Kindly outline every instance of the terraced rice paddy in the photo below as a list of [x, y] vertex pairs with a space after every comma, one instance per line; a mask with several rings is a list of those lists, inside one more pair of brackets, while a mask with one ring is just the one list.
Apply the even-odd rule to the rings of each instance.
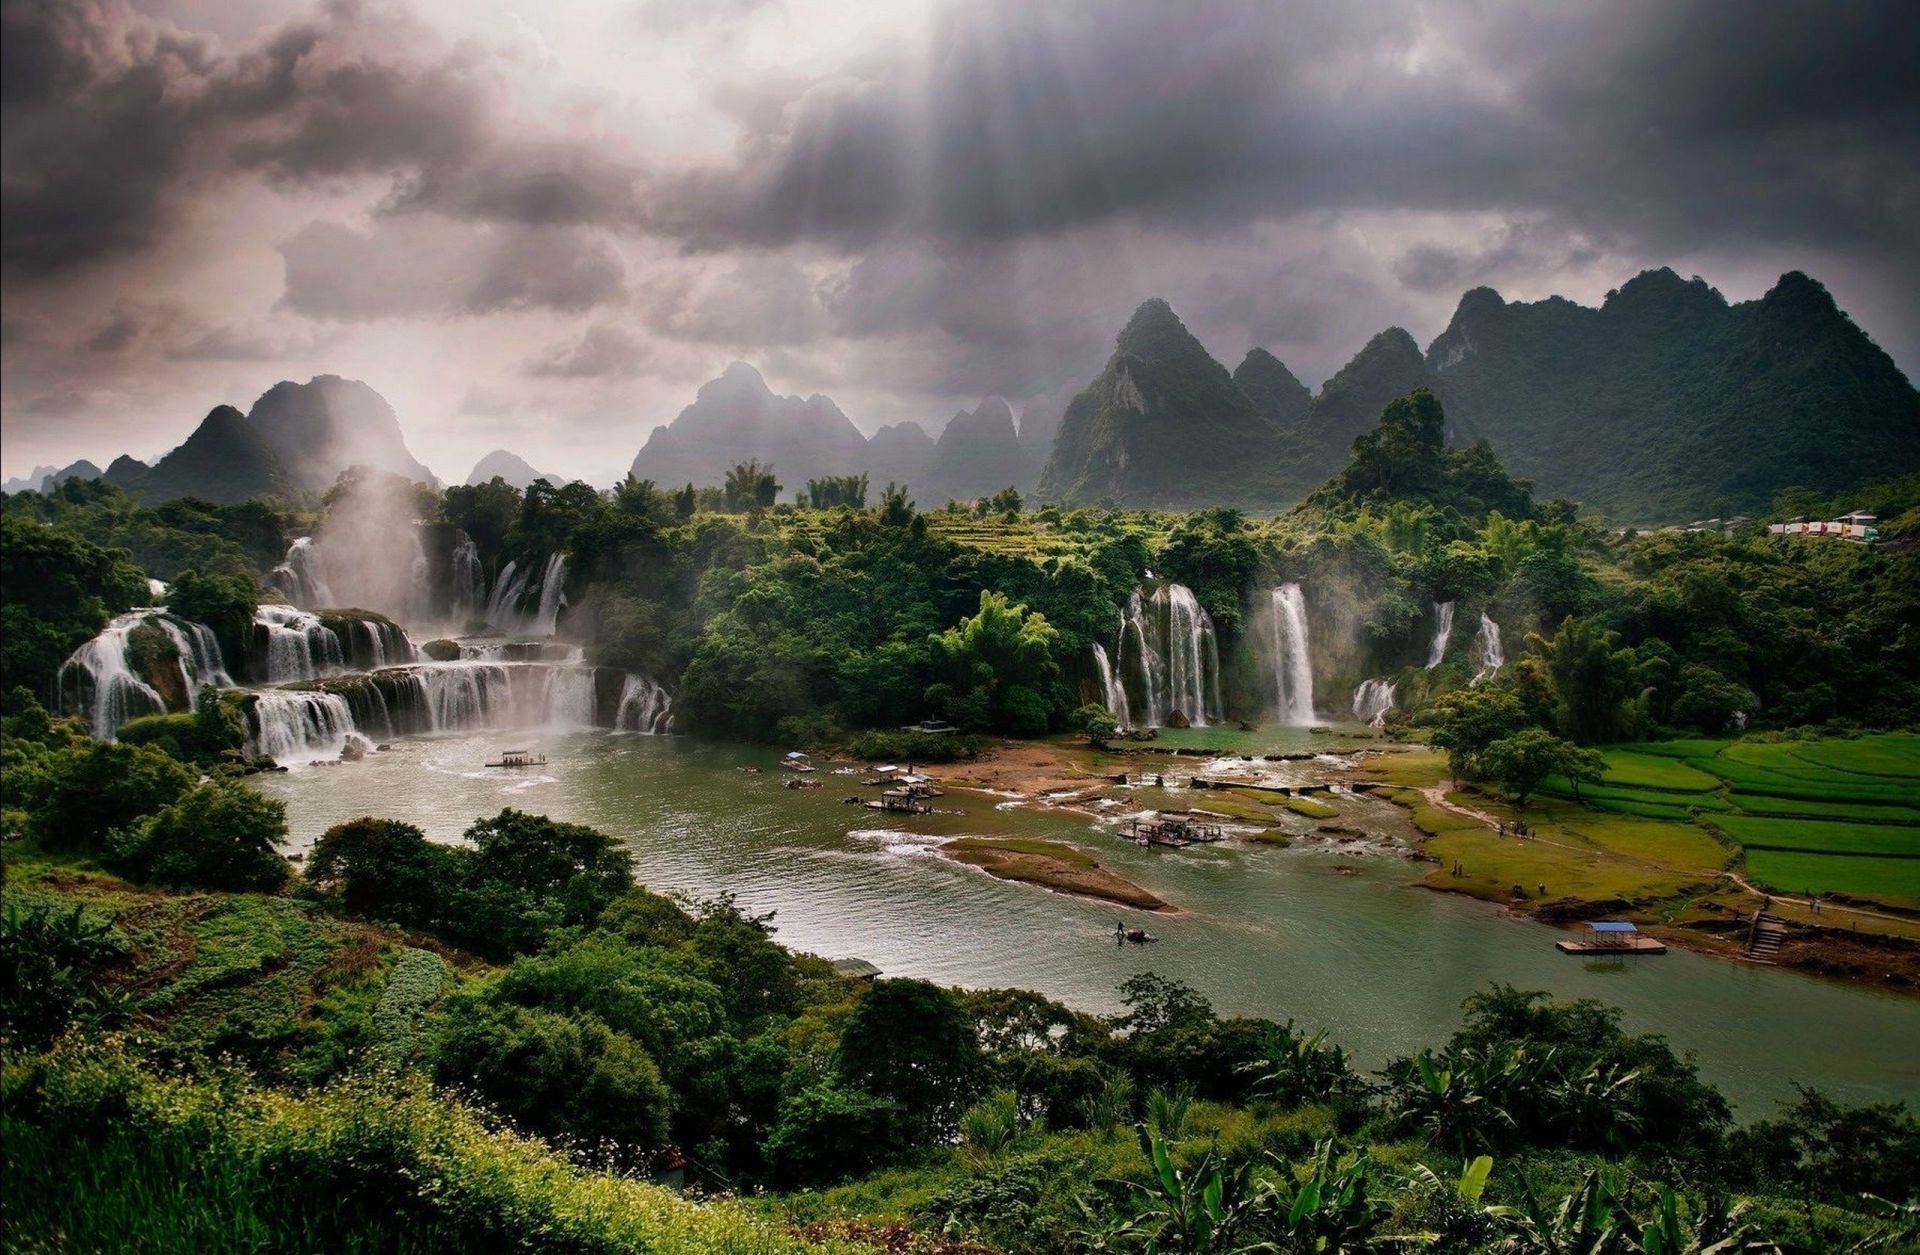
[[[1741, 847], [1750, 879], [1784, 893], [1838, 893], [1901, 905], [1920, 904], [1920, 735], [1884, 734], [1855, 739], [1796, 742], [1693, 740], [1616, 747], [1606, 751], [1609, 770], [1602, 784], [1581, 789], [1582, 799], [1596, 809], [1695, 823]], [[1569, 794], [1565, 781], [1552, 780], [1547, 791]]]

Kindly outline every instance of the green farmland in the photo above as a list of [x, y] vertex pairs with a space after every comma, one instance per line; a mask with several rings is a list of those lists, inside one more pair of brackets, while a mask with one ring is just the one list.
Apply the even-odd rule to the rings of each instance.
[[[1920, 904], [1920, 735], [1882, 734], [1847, 740], [1764, 742], [1741, 740], [1692, 740], [1619, 746], [1606, 750], [1608, 771], [1602, 784], [1581, 789], [1582, 800], [1595, 809], [1699, 824], [1741, 848], [1749, 878], [1781, 893], [1838, 893], [1901, 905]], [[1552, 780], [1548, 790], [1567, 795], [1565, 781]]]

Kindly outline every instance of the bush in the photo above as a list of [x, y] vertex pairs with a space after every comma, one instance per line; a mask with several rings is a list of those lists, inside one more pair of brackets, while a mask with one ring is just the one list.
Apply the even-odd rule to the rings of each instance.
[[941, 735], [909, 730], [873, 730], [861, 734], [853, 740], [852, 751], [856, 757], [872, 762], [915, 763], [934, 763], [960, 761], [977, 757], [981, 743], [976, 736], [955, 734]]
[[91, 741], [57, 751], [47, 762], [45, 772], [30, 797], [24, 798], [29, 812], [29, 833], [49, 847], [98, 854], [107, 853], [108, 834], [172, 804], [194, 786], [194, 774], [166, 753], [150, 747]]
[[10, 1048], [36, 1048], [51, 1040], [77, 1019], [102, 1019], [117, 1013], [120, 1004], [98, 980], [99, 972], [125, 955], [107, 923], [87, 919], [79, 905], [63, 912], [45, 903], [23, 908], [17, 901], [8, 903], [0, 920], [0, 1016]]
[[195, 786], [162, 810], [115, 834], [112, 841], [113, 864], [143, 880], [180, 887], [267, 892], [281, 887], [290, 876], [289, 866], [276, 849], [286, 838], [285, 805], [238, 784], [217, 780]]

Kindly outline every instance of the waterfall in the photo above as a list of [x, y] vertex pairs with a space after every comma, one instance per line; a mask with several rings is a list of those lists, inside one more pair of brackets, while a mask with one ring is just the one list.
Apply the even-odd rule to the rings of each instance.
[[1383, 726], [1387, 712], [1392, 708], [1395, 698], [1395, 685], [1383, 679], [1366, 679], [1355, 691], [1352, 707], [1356, 720], [1377, 727]]
[[1118, 726], [1123, 729], [1128, 728], [1131, 722], [1130, 710], [1125, 687], [1113, 671], [1105, 646], [1095, 641], [1091, 647], [1102, 693], [1103, 704], [1114, 717]]
[[1472, 649], [1476, 672], [1470, 684], [1476, 686], [1492, 675], [1503, 665], [1505, 660], [1500, 628], [1486, 613], [1482, 612], [1478, 631]]
[[1435, 631], [1425, 669], [1433, 669], [1443, 661], [1453, 626], [1455, 602], [1450, 600], [1445, 602], [1434, 602], [1434, 612], [1436, 617]]
[[449, 608], [451, 620], [457, 625], [464, 627], [480, 614], [483, 608], [484, 579], [477, 544], [462, 530], [449, 558], [450, 603]]
[[557, 628], [557, 614], [565, 602], [563, 590], [564, 586], [565, 556], [557, 553], [550, 557], [541, 580], [540, 600], [532, 628], [533, 634], [541, 636], [552, 636]]
[[335, 599], [323, 573], [320, 553], [312, 537], [301, 537], [292, 542], [282, 563], [271, 572], [267, 583], [282, 593], [293, 605], [312, 608], [331, 605]]
[[367, 678], [367, 687], [384, 691], [378, 699], [386, 722], [395, 735], [541, 727], [587, 728], [599, 725], [596, 667], [538, 663], [430, 662], [375, 673]]
[[629, 673], [625, 678], [618, 702], [614, 724], [615, 730], [645, 734], [659, 734], [667, 731], [671, 712], [671, 700], [665, 689], [647, 677]]
[[[94, 736], [110, 738], [123, 723], [142, 715], [192, 709], [204, 687], [229, 687], [233, 684], [213, 630], [204, 625], [146, 607], [116, 617], [96, 636], [81, 646], [63, 663], [56, 677], [61, 710], [84, 715]], [[142, 675], [135, 664], [133, 634], [144, 626], [165, 636], [172, 649], [173, 658], [150, 657], [148, 666], [166, 665], [167, 670]]]
[[167, 705], [157, 690], [133, 670], [128, 657], [129, 635], [150, 617], [151, 611], [142, 609], [118, 616], [93, 638], [78, 648], [62, 665], [57, 676], [62, 710], [85, 715], [94, 736], [110, 739], [120, 725], [137, 716], [164, 712]]
[[1284, 723], [1295, 726], [1305, 726], [1314, 723], [1313, 683], [1308, 626], [1304, 596], [1298, 583], [1288, 582], [1272, 590], [1270, 631], [1278, 713]]
[[1163, 727], [1177, 710], [1194, 726], [1203, 726], [1220, 712], [1217, 645], [1213, 622], [1188, 587], [1164, 582], [1145, 597], [1137, 587], [1129, 598], [1118, 644], [1122, 676], [1138, 688], [1145, 725]]
[[316, 616], [289, 605], [268, 604], [257, 607], [254, 619], [257, 641], [264, 637], [263, 673], [255, 676], [264, 683], [277, 684], [336, 675], [347, 667], [347, 656], [339, 637]]
[[338, 758], [350, 739], [358, 734], [347, 701], [340, 695], [323, 692], [282, 690], [257, 693], [249, 706], [246, 751], [249, 755], [270, 757], [280, 763]]
[[509, 622], [509, 616], [517, 614], [517, 606], [526, 584], [526, 575], [518, 570], [517, 560], [509, 560], [496, 579], [484, 616], [487, 625], [494, 630], [506, 631], [517, 624]]

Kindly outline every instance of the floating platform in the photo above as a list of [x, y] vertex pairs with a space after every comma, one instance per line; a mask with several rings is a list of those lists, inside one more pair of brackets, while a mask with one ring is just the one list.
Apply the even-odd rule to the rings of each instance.
[[1555, 943], [1557, 949], [1566, 954], [1589, 956], [1615, 956], [1666, 953], [1668, 948], [1664, 943], [1644, 935], [1635, 935], [1624, 941], [1563, 940]]

